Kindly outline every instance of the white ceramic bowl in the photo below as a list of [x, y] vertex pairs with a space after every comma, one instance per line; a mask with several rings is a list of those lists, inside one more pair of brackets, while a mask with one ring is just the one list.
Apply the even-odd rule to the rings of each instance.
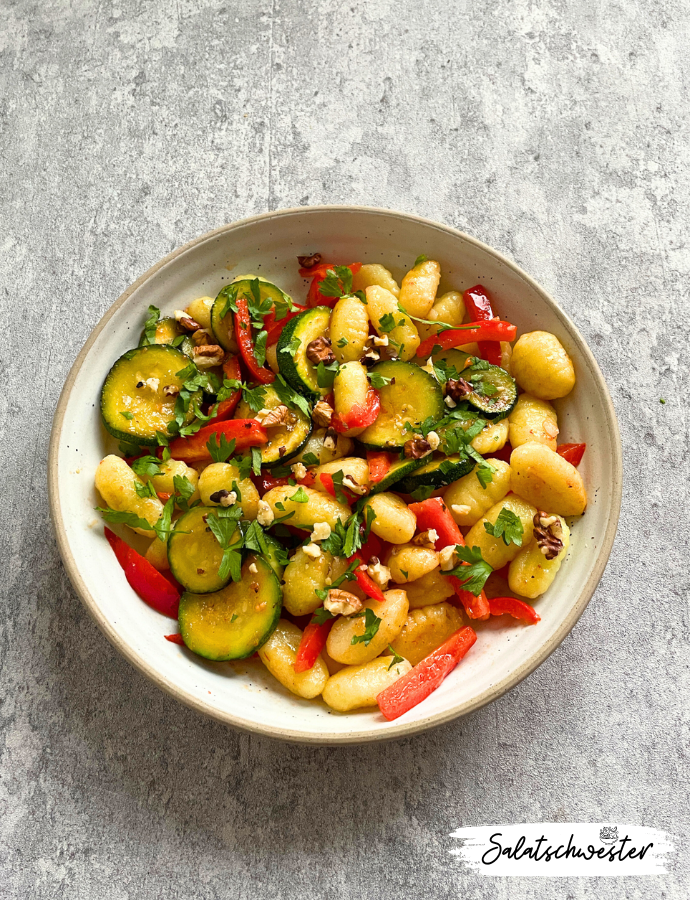
[[[406, 214], [383, 210], [344, 206], [281, 210], [231, 224], [198, 238], [160, 261], [120, 296], [94, 330], [70, 371], [55, 414], [50, 451], [50, 503], [60, 551], [75, 589], [110, 642], [143, 673], [183, 703], [228, 724], [281, 739], [326, 744], [372, 741], [413, 734], [463, 715], [501, 696], [533, 671], [560, 644], [582, 614], [604, 570], [616, 532], [622, 489], [621, 447], [615, 413], [601, 372], [577, 329], [545, 291], [508, 259], [476, 240], [449, 227]], [[468, 657], [426, 701], [394, 722], [387, 722], [377, 710], [338, 715], [319, 701], [302, 701], [282, 688], [256, 660], [233, 664], [207, 663], [162, 637], [177, 630], [174, 622], [155, 613], [132, 592], [104, 536], [92, 479], [99, 459], [114, 446], [101, 426], [98, 408], [100, 387], [113, 361], [137, 342], [147, 306], [152, 303], [168, 313], [203, 295], [215, 296], [223, 284], [241, 272], [255, 272], [282, 286], [299, 301], [305, 298], [307, 285], [297, 274], [296, 256], [318, 251], [328, 260], [383, 262], [399, 280], [420, 253], [440, 261], [444, 288], [464, 289], [480, 281], [490, 290], [499, 314], [516, 324], [520, 333], [541, 328], [557, 334], [574, 361], [578, 381], [571, 396], [557, 403], [562, 442], [587, 441], [587, 450], [581, 468], [590, 496], [586, 515], [575, 523], [570, 551], [552, 588], [535, 603], [543, 620], [534, 628], [497, 620], [477, 624], [478, 640]]]

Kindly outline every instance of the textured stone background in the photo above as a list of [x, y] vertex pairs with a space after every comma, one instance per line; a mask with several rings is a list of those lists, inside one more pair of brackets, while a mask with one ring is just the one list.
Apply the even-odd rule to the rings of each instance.
[[[0, 287], [3, 310], [0, 428], [4, 466], [0, 535], [3, 563], [0, 825], [0, 897], [5, 898], [500, 898], [686, 898], [688, 894], [688, 449], [688, 155], [688, 6], [675, 0], [567, 3], [563, 0], [269, 1], [0, 0]], [[273, 207], [350, 201], [409, 210], [458, 226], [510, 255], [557, 297], [589, 341], [609, 381], [624, 437], [627, 485], [617, 546], [596, 596], [569, 640], [529, 679], [493, 706], [425, 736], [380, 746], [326, 750], [284, 745], [235, 733], [176, 705], [121, 660], [93, 625], [67, 582], [49, 529], [44, 472], [51, 419], [64, 376], [93, 325], [128, 283], [175, 246], [222, 223]], [[668, 829], [679, 838], [671, 875], [651, 880], [490, 880], [464, 874], [450, 855], [447, 834], [459, 825], [543, 820], [632, 822]]]

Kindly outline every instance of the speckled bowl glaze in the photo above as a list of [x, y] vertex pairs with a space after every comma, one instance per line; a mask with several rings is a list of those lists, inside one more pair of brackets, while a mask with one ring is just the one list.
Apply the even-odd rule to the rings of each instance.
[[[55, 413], [49, 459], [50, 503], [59, 549], [76, 591], [108, 639], [138, 669], [182, 703], [230, 725], [285, 740], [325, 744], [366, 742], [410, 735], [450, 721], [495, 700], [535, 670], [561, 643], [584, 611], [605, 568], [616, 533], [622, 490], [621, 446], [615, 412], [601, 372], [582, 336], [550, 296], [517, 266], [487, 246], [455, 229], [407, 214], [361, 207], [332, 206], [282, 210], [246, 219], [210, 232], [178, 249], [150, 269], [119, 297], [91, 334], [69, 374]], [[537, 329], [556, 333], [575, 362], [577, 385], [571, 396], [557, 403], [562, 442], [587, 441], [587, 449], [581, 469], [590, 496], [586, 515], [575, 522], [569, 553], [552, 588], [535, 604], [543, 620], [534, 628], [504, 622], [504, 617], [476, 625], [479, 639], [467, 658], [425, 702], [392, 723], [375, 709], [346, 714], [333, 713], [320, 701], [304, 701], [290, 694], [257, 662], [207, 663], [162, 637], [176, 629], [175, 623], [154, 612], [133, 593], [103, 535], [92, 478], [100, 458], [115, 448], [101, 426], [98, 405], [100, 388], [113, 361], [137, 342], [147, 306], [152, 303], [168, 313], [201, 295], [215, 295], [223, 284], [241, 272], [255, 272], [277, 283], [299, 301], [305, 297], [307, 285], [297, 274], [296, 256], [318, 251], [328, 260], [383, 262], [399, 280], [420, 253], [440, 261], [443, 274], [442, 289], [463, 289], [480, 281], [491, 290], [498, 313], [518, 325], [519, 333]]]

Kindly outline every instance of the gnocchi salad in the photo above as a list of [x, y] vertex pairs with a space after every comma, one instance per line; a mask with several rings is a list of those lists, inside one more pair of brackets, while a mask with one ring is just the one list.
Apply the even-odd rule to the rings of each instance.
[[168, 316], [150, 306], [138, 346], [114, 361], [101, 392], [101, 421], [120, 447], [101, 461], [94, 477], [105, 521], [150, 539], [143, 555], [108, 527], [104, 530], [130, 585], [145, 602], [180, 624], [166, 639], [207, 660], [229, 662], [257, 656], [279, 684], [302, 699], [320, 699], [340, 713], [378, 706], [385, 718], [396, 719], [425, 699], [471, 650], [482, 623], [497, 615], [519, 625], [536, 625], [541, 619], [533, 603], [549, 589], [569, 548], [571, 519], [584, 513], [588, 497], [578, 468], [585, 444], [558, 444], [558, 414], [552, 402], [568, 395], [577, 381], [572, 361], [556, 336], [541, 330], [518, 335], [515, 325], [497, 316], [485, 287], [440, 291], [441, 266], [421, 255], [399, 284], [381, 263], [334, 265], [316, 255], [298, 258], [301, 275], [311, 284], [302, 304], [261, 276], [241, 275], [212, 297], [201, 297]]

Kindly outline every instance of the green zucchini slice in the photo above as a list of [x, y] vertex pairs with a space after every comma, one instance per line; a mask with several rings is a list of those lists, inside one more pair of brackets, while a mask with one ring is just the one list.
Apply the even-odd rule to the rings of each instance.
[[198, 506], [191, 509], [177, 520], [175, 527], [168, 540], [168, 559], [173, 576], [185, 589], [199, 594], [217, 591], [227, 584], [229, 575], [222, 580], [218, 574], [222, 559], [223, 551], [206, 520], [211, 515], [215, 515], [215, 508]]
[[[176, 418], [174, 412], [177, 396], [169, 396], [164, 393], [164, 388], [170, 385], [180, 390], [185, 380], [177, 375], [192, 363], [180, 350], [165, 344], [153, 344], [128, 351], [115, 362], [105, 380], [101, 393], [101, 415], [106, 429], [117, 439], [140, 445], [156, 445], [156, 431], [166, 433], [168, 424]], [[194, 416], [192, 403], [186, 418], [187, 424]], [[192, 398], [200, 401], [201, 391]]]
[[517, 401], [517, 387], [513, 378], [504, 369], [490, 364], [488, 368], [476, 368], [472, 366], [464, 370], [463, 377], [471, 382], [475, 390], [465, 398], [483, 417], [496, 421], [504, 418], [510, 414]]
[[[179, 349], [187, 356], [192, 358], [194, 345], [189, 335], [180, 325], [175, 318], [170, 317], [166, 317], [159, 320], [156, 327], [153, 343], [156, 344], [173, 345]], [[139, 344], [140, 347], [145, 346], [149, 343], [143, 330], [142, 331]]]
[[270, 636], [279, 620], [282, 603], [282, 593], [278, 578], [269, 564], [259, 555], [249, 554], [242, 567], [242, 579], [238, 582], [232, 582], [217, 592], [200, 594], [185, 592], [179, 600], [179, 623], [181, 635], [188, 649], [209, 660], [222, 661], [246, 658], [254, 653]]
[[[267, 433], [269, 438], [268, 443], [262, 446], [261, 451], [262, 465], [269, 468], [287, 461], [298, 454], [307, 441], [312, 431], [312, 422], [300, 409], [289, 409], [290, 420], [283, 425], [268, 428]], [[268, 385], [265, 388], [264, 408], [270, 410], [274, 409], [283, 403], [272, 386]], [[254, 418], [256, 414], [243, 399], [236, 409], [235, 418]]]
[[436, 489], [449, 485], [471, 472], [475, 465], [475, 461], [470, 458], [464, 458], [457, 455], [446, 458], [433, 460], [415, 471], [400, 482], [399, 488], [401, 492], [410, 494], [421, 487], [432, 487]]
[[369, 496], [380, 492], [387, 491], [394, 487], [398, 490], [398, 484], [404, 479], [425, 464], [426, 460], [423, 458], [418, 459], [406, 459], [398, 460], [393, 463], [383, 479], [376, 483], [370, 486]]
[[211, 311], [211, 325], [215, 336], [221, 346], [226, 350], [232, 351], [236, 350], [233, 316], [231, 310], [224, 315], [229, 297], [252, 297], [252, 281], [257, 280], [259, 284], [259, 291], [261, 300], [268, 300], [278, 308], [292, 308], [292, 298], [275, 285], [260, 276], [243, 275], [233, 280], [231, 284], [225, 286], [218, 294]]
[[[306, 353], [309, 343], [319, 337], [328, 335], [331, 311], [329, 307], [315, 307], [300, 314], [288, 322], [281, 333], [277, 346], [277, 355], [280, 372], [293, 389], [313, 402], [320, 400], [331, 392], [331, 387], [318, 387], [317, 370], [307, 358]], [[300, 343], [295, 342], [296, 349], [292, 350], [294, 338]]]
[[460, 376], [462, 372], [466, 365], [468, 359], [470, 359], [470, 354], [455, 348], [450, 348], [434, 355], [432, 358], [434, 362], [444, 361], [449, 368], [453, 367]]
[[[376, 421], [356, 439], [371, 449], [392, 449], [401, 448], [419, 425], [427, 420], [435, 423], [444, 416], [444, 405], [442, 389], [434, 377], [416, 364], [400, 361], [388, 361], [377, 364], [371, 371], [390, 379], [391, 383], [379, 388], [381, 409]], [[413, 431], [404, 427], [408, 422]]]

